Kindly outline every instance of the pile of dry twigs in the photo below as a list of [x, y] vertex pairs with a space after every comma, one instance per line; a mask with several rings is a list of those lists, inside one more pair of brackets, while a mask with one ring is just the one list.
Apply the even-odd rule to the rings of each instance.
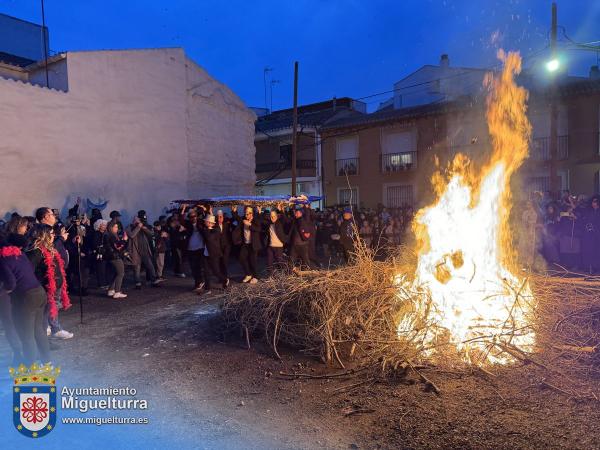
[[[418, 343], [399, 339], [397, 334], [398, 324], [407, 311], [407, 305], [398, 294], [398, 286], [394, 281], [399, 273], [408, 273], [415, 267], [416, 257], [409, 248], [401, 248], [384, 261], [376, 261], [373, 250], [357, 242], [354, 259], [351, 265], [326, 271], [282, 271], [256, 285], [242, 285], [226, 293], [222, 311], [223, 322], [230, 328], [242, 330], [249, 348], [254, 338], [264, 338], [278, 358], [281, 343], [319, 357], [326, 363], [355, 371], [370, 367], [386, 375], [404, 373], [411, 369], [435, 390], [439, 389], [418, 370], [428, 363]], [[508, 345], [505, 350], [520, 364], [543, 372], [540, 379], [549, 387], [575, 397], [596, 397], [594, 393], [586, 389], [586, 380], [600, 377], [600, 281], [581, 277], [561, 277], [531, 274], [528, 279], [537, 302], [531, 326], [537, 336], [535, 352], [525, 353]]]

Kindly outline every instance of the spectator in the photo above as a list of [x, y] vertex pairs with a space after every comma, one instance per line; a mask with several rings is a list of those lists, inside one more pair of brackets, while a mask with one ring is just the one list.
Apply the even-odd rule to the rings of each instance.
[[275, 209], [270, 212], [268, 223], [266, 223], [267, 249], [267, 269], [269, 273], [273, 273], [275, 268], [275, 264], [279, 264], [283, 262], [284, 254], [284, 246], [288, 243], [289, 237], [285, 230], [284, 224], [282, 219], [280, 219], [280, 211]]
[[187, 249], [188, 243], [188, 236], [186, 232], [186, 229], [181, 222], [178, 215], [173, 215], [168, 222], [168, 229], [171, 251], [173, 270], [175, 276], [179, 278], [185, 278], [186, 276], [183, 270], [183, 257]]
[[134, 269], [135, 285], [136, 289], [142, 289], [141, 272], [142, 264], [145, 269], [147, 278], [151, 281], [151, 285], [154, 287], [158, 286], [162, 280], [158, 279], [155, 270], [152, 255], [151, 245], [152, 233], [143, 222], [143, 219], [137, 216], [126, 230], [128, 237], [129, 252]]
[[205, 243], [200, 228], [198, 213], [194, 208], [188, 213], [188, 220], [186, 224], [186, 231], [188, 239], [187, 255], [194, 281], [194, 290], [197, 292], [203, 292], [205, 285], [205, 279], [207, 275], [203, 273], [205, 266], [204, 257]]
[[[50, 362], [49, 344], [46, 332], [45, 308], [47, 303], [46, 294], [35, 274], [32, 266], [22, 250], [22, 246], [9, 243], [0, 247], [0, 281], [6, 293], [10, 294], [10, 306], [13, 324], [19, 339], [19, 343], [14, 342], [14, 334], [7, 334], [7, 338], [13, 341], [12, 347], [14, 355], [15, 363], [23, 363], [28, 366], [39, 359], [44, 363]], [[3, 316], [3, 324], [9, 318]], [[1, 311], [6, 312], [6, 304]], [[5, 328], [5, 332], [11, 328]], [[5, 298], [0, 300], [4, 302]]]
[[167, 249], [167, 242], [169, 235], [164, 229], [163, 231], [163, 226], [160, 221], [154, 221], [154, 244], [156, 269], [157, 277], [161, 280], [166, 280], [163, 276], [164, 267], [165, 263], [165, 256]]
[[[242, 282], [254, 284], [258, 282], [258, 274], [257, 265], [258, 253], [262, 248], [261, 237], [262, 227], [259, 219], [255, 217], [252, 207], [246, 207], [243, 220], [237, 216], [237, 206], [234, 206], [232, 211], [239, 224], [233, 234], [233, 243], [241, 246], [239, 259], [245, 274]], [[260, 216], [261, 211], [260, 206], [257, 210]]]
[[222, 255], [219, 260], [220, 268], [225, 277], [229, 278], [229, 273], [228, 269], [229, 261], [232, 245], [232, 238], [231, 221], [226, 218], [222, 210], [217, 210], [217, 223], [216, 228], [219, 233], [221, 250]]
[[[342, 217], [343, 219], [339, 227], [339, 233], [340, 237], [339, 241], [342, 249], [344, 258], [347, 264], [350, 260], [351, 255], [354, 251], [355, 227], [353, 219], [353, 214], [351, 208], [346, 208], [344, 212]], [[375, 233], [375, 228], [372, 232]]]
[[122, 286], [124, 275], [124, 260], [127, 249], [127, 234], [124, 234], [122, 240], [119, 236], [119, 230], [118, 223], [111, 221], [108, 226], [107, 231], [104, 236], [104, 245], [106, 257], [112, 267], [114, 272], [114, 276], [108, 288], [108, 296], [117, 299], [127, 298], [127, 294], [122, 292]]
[[58, 319], [58, 311], [61, 309], [67, 310], [71, 305], [67, 289], [67, 282], [65, 269], [63, 259], [53, 245], [54, 239], [54, 233], [52, 227], [42, 224], [37, 224], [31, 232], [32, 241], [30, 247], [26, 250], [26, 254], [33, 266], [34, 273], [40, 284], [45, 288], [47, 299], [45, 314], [50, 328], [50, 336], [61, 339], [71, 339], [74, 334], [63, 329]]
[[293, 264], [299, 259], [301, 263], [301, 267], [303, 266], [310, 269], [314, 267], [310, 259], [310, 252], [309, 247], [310, 243], [310, 239], [313, 233], [313, 226], [303, 207], [299, 205], [294, 209], [294, 219], [291, 230], [290, 239], [291, 247], [290, 258]]
[[222, 256], [221, 241], [220, 231], [215, 227], [216, 223], [215, 215], [208, 214], [204, 221], [204, 227], [202, 228], [202, 232], [205, 244], [205, 260], [207, 263], [204, 269], [205, 271], [205, 293], [210, 295], [211, 284], [210, 275], [207, 269], [210, 268], [210, 270], [217, 278], [225, 289], [229, 284], [229, 280], [221, 270], [220, 265], [220, 260]]
[[92, 258], [96, 275], [98, 287], [103, 290], [106, 290], [110, 287], [107, 281], [106, 266], [107, 262], [105, 244], [106, 240], [105, 235], [107, 231], [108, 221], [101, 219], [99, 219], [94, 222], [94, 232], [92, 242]]

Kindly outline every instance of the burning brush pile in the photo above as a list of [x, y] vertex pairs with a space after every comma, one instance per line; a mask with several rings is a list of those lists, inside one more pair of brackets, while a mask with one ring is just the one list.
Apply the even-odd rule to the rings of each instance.
[[511, 177], [527, 157], [531, 130], [526, 114], [527, 91], [515, 84], [514, 77], [522, 69], [519, 54], [499, 51], [504, 67], [501, 73], [488, 75], [485, 81], [488, 92], [486, 113], [492, 149], [488, 163], [476, 169], [464, 155], [457, 155], [445, 172], [435, 173], [432, 182], [438, 200], [417, 212], [413, 227], [417, 243], [411, 248], [400, 248], [384, 262], [376, 261], [371, 250], [357, 241], [354, 262], [349, 266], [328, 271], [280, 273], [258, 285], [244, 286], [230, 292], [224, 302], [223, 313], [226, 322], [242, 329], [249, 343], [252, 336], [262, 335], [277, 355], [280, 342], [321, 357], [326, 363], [381, 368], [385, 372], [430, 364], [454, 368], [479, 367], [486, 371], [491, 367], [518, 364], [545, 370], [544, 383], [558, 390], [576, 395], [562, 382], [595, 374], [598, 367], [597, 355], [600, 350], [600, 284], [534, 275], [520, 269], [509, 224], [512, 202], [510, 188]]

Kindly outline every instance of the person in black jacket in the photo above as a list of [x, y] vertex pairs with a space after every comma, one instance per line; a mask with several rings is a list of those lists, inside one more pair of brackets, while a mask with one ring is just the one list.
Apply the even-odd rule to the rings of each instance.
[[100, 289], [107, 290], [109, 287], [106, 274], [106, 265], [107, 263], [104, 245], [105, 241], [104, 235], [106, 234], [108, 222], [102, 219], [99, 219], [95, 221], [93, 226], [94, 232], [92, 236], [91, 255], [92, 264], [94, 265], [97, 280], [97, 284]]
[[301, 206], [297, 206], [294, 212], [294, 220], [291, 229], [291, 248], [290, 257], [293, 263], [295, 263], [296, 259], [300, 259], [302, 265], [309, 268], [313, 268], [313, 264], [310, 260], [310, 251], [309, 247], [310, 243], [310, 239], [313, 233], [314, 227], [310, 221], [309, 217], [304, 215], [304, 208]]
[[205, 258], [204, 260], [206, 264], [204, 269], [205, 273], [205, 293], [209, 295], [211, 286], [210, 277], [208, 269], [216, 276], [225, 289], [229, 284], [229, 279], [222, 273], [220, 266], [220, 260], [222, 256], [221, 243], [221, 238], [220, 233], [216, 227], [216, 220], [214, 215], [208, 214], [204, 221], [204, 225], [201, 229], [205, 244]]
[[188, 237], [185, 226], [180, 222], [179, 215], [173, 215], [168, 222], [168, 229], [171, 251], [174, 276], [181, 278], [185, 278], [186, 276], [183, 269], [183, 257], [187, 249]]
[[266, 232], [267, 252], [267, 269], [269, 273], [273, 273], [275, 268], [275, 264], [280, 264], [284, 259], [284, 246], [289, 242], [289, 236], [285, 230], [285, 217], [280, 217], [280, 210], [272, 210], [268, 220], [265, 225]]
[[52, 337], [63, 339], [71, 339], [74, 334], [63, 329], [58, 319], [58, 310], [63, 309], [68, 309], [70, 306], [70, 300], [67, 291], [67, 283], [64, 262], [53, 244], [54, 240], [54, 233], [52, 227], [44, 224], [37, 224], [32, 230], [31, 235], [32, 241], [26, 250], [26, 255], [33, 266], [35, 275], [40, 283], [46, 291], [48, 299], [46, 306], [45, 313]]
[[220, 269], [227, 279], [229, 275], [228, 267], [232, 244], [231, 222], [225, 216], [222, 210], [218, 210], [216, 216], [217, 222], [215, 229], [219, 232], [220, 238], [220, 243], [222, 255], [219, 260]]
[[115, 221], [111, 221], [108, 226], [107, 231], [104, 235], [104, 248], [106, 260], [110, 263], [113, 269], [114, 276], [109, 286], [108, 292], [108, 296], [117, 299], [127, 298], [127, 294], [122, 292], [122, 285], [125, 269], [124, 260], [128, 245], [127, 242], [128, 238], [125, 232], [122, 239], [119, 235], [119, 224]]
[[[258, 283], [257, 263], [258, 253], [262, 248], [261, 238], [262, 228], [260, 221], [254, 214], [252, 207], [246, 207], [245, 210], [244, 218], [240, 218], [237, 214], [237, 206], [233, 206], [232, 212], [239, 223], [233, 234], [233, 241], [235, 245], [240, 245], [240, 262], [244, 270], [245, 276], [242, 283]], [[259, 206], [257, 209], [258, 215], [262, 212]]]
[[354, 250], [355, 227], [353, 218], [352, 209], [346, 208], [343, 213], [343, 220], [339, 227], [339, 231], [340, 239], [339, 241], [342, 248], [345, 261], [349, 262], [351, 255]]

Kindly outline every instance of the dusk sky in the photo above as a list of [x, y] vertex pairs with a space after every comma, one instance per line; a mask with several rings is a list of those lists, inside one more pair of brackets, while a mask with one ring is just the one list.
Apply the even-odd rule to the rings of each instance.
[[[491, 35], [498, 31], [502, 48], [521, 50], [527, 67], [542, 62], [548, 53], [540, 52], [549, 42], [551, 0], [494, 0], [490, 1], [428, 0], [294, 0], [262, 1], [234, 0], [226, 1], [180, 0], [172, 1], [126, 0], [45, 0], [46, 21], [50, 31], [50, 46], [53, 51], [180, 46], [214, 77], [230, 86], [249, 106], [264, 106], [263, 70], [265, 66], [273, 67], [272, 78], [280, 81], [273, 88], [273, 109], [290, 107], [292, 102], [293, 62], [298, 59], [300, 66], [299, 100], [301, 104], [345, 96], [357, 98], [392, 89], [392, 84], [424, 64], [437, 64], [441, 53], [448, 53], [453, 66], [489, 67], [495, 65], [496, 46], [491, 44]], [[600, 41], [600, 2], [592, 0], [558, 0], [558, 24], [563, 26], [569, 38], [579, 42]], [[0, 0], [0, 12], [41, 23], [40, 0]], [[571, 74], [587, 75], [590, 65], [597, 64], [597, 53], [568, 49], [564, 54]], [[370, 111], [387, 98], [388, 94], [367, 99]], [[559, 30], [560, 45], [565, 48], [569, 43]]]

